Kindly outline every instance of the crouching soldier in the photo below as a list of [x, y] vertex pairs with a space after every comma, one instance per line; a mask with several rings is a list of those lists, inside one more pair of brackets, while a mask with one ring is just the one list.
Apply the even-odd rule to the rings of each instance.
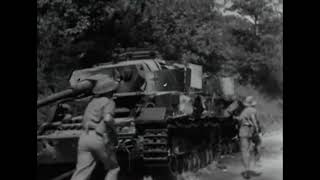
[[78, 146], [78, 153], [76, 169], [71, 179], [72, 180], [89, 180], [96, 165], [98, 161], [102, 162], [107, 172], [104, 180], [116, 180], [120, 169], [117, 161], [114, 147], [117, 142], [117, 137], [114, 125], [114, 121], [113, 116], [115, 109], [115, 102], [111, 98], [114, 91], [119, 87], [117, 82], [107, 78], [101, 81], [98, 81], [93, 91], [95, 95], [91, 100], [86, 108], [83, 118], [83, 125], [85, 130], [79, 139]]

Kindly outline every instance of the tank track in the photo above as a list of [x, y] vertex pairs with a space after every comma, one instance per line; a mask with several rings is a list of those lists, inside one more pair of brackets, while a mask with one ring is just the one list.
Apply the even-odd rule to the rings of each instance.
[[[119, 141], [121, 145], [124, 142], [129, 155], [128, 159], [124, 159], [125, 165], [129, 170], [137, 166], [137, 164], [141, 164], [147, 169], [151, 169], [155, 168], [158, 170], [161, 166], [161, 169], [166, 168], [170, 170], [172, 174], [180, 174], [184, 171], [196, 171], [219, 159], [220, 154], [226, 154], [231, 152], [223, 146], [225, 139], [230, 140], [230, 138], [226, 138], [219, 135], [221, 131], [225, 131], [221, 128], [229, 129], [224, 126], [218, 118], [213, 116], [204, 116], [199, 119], [195, 119], [191, 116], [177, 116], [173, 117], [168, 117], [162, 124], [140, 124], [138, 133], [133, 135], [123, 130], [118, 130], [125, 134], [119, 134]], [[77, 121], [72, 122], [65, 122], [57, 126], [50, 127], [43, 135], [50, 135], [53, 139], [55, 141], [62, 143], [71, 138], [75, 139], [73, 145], [76, 145], [77, 136], [81, 133], [81, 124]], [[175, 151], [175, 139], [183, 139], [182, 145], [189, 143], [188, 147], [182, 147], [183, 151]], [[135, 163], [135, 159], [139, 159], [139, 163]], [[76, 158], [76, 152], [73, 152], [74, 158]], [[211, 137], [210, 132], [216, 133]], [[59, 158], [64, 161], [66, 161], [64, 157]], [[73, 163], [74, 159], [67, 160]], [[129, 128], [126, 124], [123, 128]], [[66, 136], [66, 140], [60, 139]], [[188, 143], [191, 138], [193, 142]]]
[[[171, 132], [181, 128], [185, 130], [189, 129], [206, 128], [210, 131], [216, 131], [219, 133], [221, 125], [217, 120], [211, 117], [204, 117], [200, 119], [192, 119], [192, 117], [186, 116], [181, 117], [169, 118], [167, 122], [168, 128], [164, 129], [145, 129], [143, 136], [143, 159], [145, 167], [168, 167], [172, 174], [179, 174], [185, 171], [196, 171], [210, 164], [214, 161], [218, 161], [221, 154], [228, 154], [232, 152], [232, 150], [223, 148], [223, 138], [220, 136], [213, 137], [209, 140], [211, 141], [215, 138], [216, 141], [214, 142], [203, 141], [205, 145], [200, 145], [197, 147], [193, 148], [186, 152], [182, 152], [180, 153], [174, 152], [173, 143], [174, 135], [172, 136]], [[236, 141], [233, 142], [237, 143]]]
[[179, 174], [185, 171], [195, 171], [208, 165], [216, 159], [217, 159], [218, 150], [219, 150], [217, 146], [210, 149], [205, 149], [179, 154], [174, 154], [170, 152], [170, 148], [168, 142], [169, 141], [167, 131], [166, 129], [148, 129], [144, 135], [143, 156], [144, 165], [146, 168], [163, 167], [168, 167], [172, 174]]
[[168, 145], [168, 130], [166, 129], [146, 129], [144, 130], [143, 139], [143, 155], [142, 155], [145, 167], [152, 167], [167, 166], [168, 160], [169, 160]]

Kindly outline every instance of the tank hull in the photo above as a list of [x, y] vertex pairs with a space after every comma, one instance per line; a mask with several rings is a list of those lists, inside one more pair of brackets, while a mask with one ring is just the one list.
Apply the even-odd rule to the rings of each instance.
[[[195, 119], [191, 116], [177, 116], [164, 119], [161, 121], [136, 121], [135, 125], [118, 127], [119, 141], [120, 146], [117, 149], [117, 154], [120, 166], [122, 170], [126, 175], [135, 172], [141, 172], [145, 175], [158, 171], [160, 169], [167, 169], [172, 174], [178, 174], [184, 171], [191, 171], [196, 170], [209, 164], [213, 161], [218, 159], [222, 153], [231, 153], [238, 150], [236, 145], [238, 142], [235, 138], [237, 134], [236, 127], [229, 118], [221, 118], [204, 116], [199, 119]], [[74, 167], [76, 163], [77, 151], [77, 142], [82, 130], [74, 131], [71, 136], [70, 129], [64, 133], [61, 132], [59, 136], [55, 133], [38, 136], [38, 167], [59, 166], [65, 166]]]

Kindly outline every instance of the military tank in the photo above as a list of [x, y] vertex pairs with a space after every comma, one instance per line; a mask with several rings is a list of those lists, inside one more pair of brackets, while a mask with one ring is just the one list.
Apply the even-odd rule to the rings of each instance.
[[[118, 135], [117, 153], [122, 172], [131, 173], [153, 174], [161, 169], [167, 169], [172, 174], [178, 174], [184, 171], [193, 171], [205, 166], [218, 158], [221, 153], [230, 153], [237, 150], [236, 146], [237, 142], [237, 124], [232, 118], [232, 114], [237, 114], [241, 108], [240, 102], [233, 98], [227, 98], [223, 96], [214, 97], [202, 90], [204, 78], [201, 66], [193, 64], [185, 64], [171, 63], [157, 56], [158, 52], [147, 50], [130, 50], [119, 55], [117, 62], [99, 64], [93, 67], [74, 71], [70, 78], [70, 89], [54, 94], [37, 102], [38, 108], [55, 103], [53, 117], [40, 127], [37, 134], [38, 149], [37, 156], [38, 168], [49, 167], [62, 167], [68, 164], [75, 168], [77, 152], [77, 140], [82, 130], [82, 114], [86, 105], [93, 94], [92, 90], [97, 82], [106, 77], [110, 77], [120, 82], [119, 88], [113, 96], [116, 106], [115, 119]], [[232, 94], [232, 81], [225, 77], [216, 82], [229, 82], [229, 92], [228, 97]], [[72, 169], [67, 173], [62, 174], [60, 180], [71, 175]], [[220, 83], [222, 91], [226, 83]]]

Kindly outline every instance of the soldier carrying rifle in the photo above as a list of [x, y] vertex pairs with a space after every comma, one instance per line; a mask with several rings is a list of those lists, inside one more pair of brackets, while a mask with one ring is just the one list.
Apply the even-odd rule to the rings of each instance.
[[252, 156], [251, 152], [255, 153], [254, 154], [255, 161], [258, 161], [260, 158], [261, 136], [261, 125], [258, 120], [257, 115], [257, 110], [255, 109], [256, 101], [255, 102], [252, 96], [247, 96], [242, 104], [246, 107], [244, 109], [239, 116], [235, 117], [238, 121], [239, 120], [240, 125], [239, 132], [241, 151], [241, 152], [243, 163], [245, 170], [242, 174], [242, 175], [245, 179], [249, 179], [253, 176], [258, 176], [261, 174], [251, 170], [250, 167]]

